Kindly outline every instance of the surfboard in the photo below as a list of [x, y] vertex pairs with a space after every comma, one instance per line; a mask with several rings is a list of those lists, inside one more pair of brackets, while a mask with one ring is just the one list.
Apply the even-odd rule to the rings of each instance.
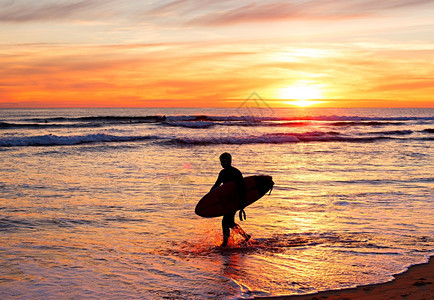
[[[198, 216], [209, 218], [221, 216], [238, 210], [240, 203], [238, 188], [235, 182], [228, 182], [211, 191], [200, 200], [196, 206], [195, 211]], [[260, 175], [246, 177], [244, 178], [246, 186], [246, 199], [245, 206], [250, 205], [259, 199], [272, 189], [274, 183], [271, 176]]]

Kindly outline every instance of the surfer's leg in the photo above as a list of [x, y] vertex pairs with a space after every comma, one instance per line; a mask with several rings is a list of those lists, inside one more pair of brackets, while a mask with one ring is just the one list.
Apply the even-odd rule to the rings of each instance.
[[223, 237], [223, 241], [221, 245], [223, 247], [227, 246], [228, 241], [230, 234], [230, 229], [233, 221], [233, 217], [230, 215], [224, 215], [222, 221]]
[[233, 230], [239, 234], [244, 238], [246, 242], [250, 240], [251, 236], [252, 235], [247, 234], [241, 227], [241, 226], [235, 223], [235, 227], [234, 225]]
[[[234, 214], [229, 214], [224, 216], [223, 219], [226, 223], [228, 227], [233, 229], [236, 233], [240, 234], [245, 240], [247, 242], [249, 239], [250, 241], [251, 236], [246, 233], [234, 220], [235, 220], [235, 216], [236, 212], [232, 213]], [[229, 235], [228, 236], [229, 238]]]

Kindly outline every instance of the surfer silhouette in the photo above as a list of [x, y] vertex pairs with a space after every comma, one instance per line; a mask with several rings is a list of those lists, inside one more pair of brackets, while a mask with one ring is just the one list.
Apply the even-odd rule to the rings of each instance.
[[[246, 220], [246, 215], [244, 211], [245, 206], [246, 192], [246, 186], [241, 172], [236, 168], [231, 165], [232, 161], [232, 158], [230, 154], [225, 152], [226, 153], [221, 154], [220, 159], [221, 165], [223, 169], [221, 170], [215, 183], [211, 189], [212, 190], [227, 182], [234, 181], [237, 185], [241, 202], [240, 200], [239, 215], [240, 221]], [[228, 240], [230, 236], [230, 228], [232, 228], [235, 232], [239, 234], [244, 238], [247, 243], [251, 236], [246, 233], [237, 223], [236, 225], [234, 218], [235, 218], [236, 210], [232, 212], [223, 216], [222, 222], [223, 236], [223, 241], [221, 245], [223, 247], [227, 246]]]

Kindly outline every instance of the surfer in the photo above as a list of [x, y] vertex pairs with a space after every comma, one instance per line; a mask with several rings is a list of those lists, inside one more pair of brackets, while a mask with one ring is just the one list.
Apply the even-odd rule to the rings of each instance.
[[[220, 157], [220, 161], [223, 168], [220, 172], [216, 181], [211, 190], [215, 189], [221, 185], [231, 181], [235, 181], [238, 187], [240, 195], [241, 202], [239, 209], [239, 215], [240, 221], [246, 220], [246, 215], [244, 211], [245, 206], [246, 192], [246, 186], [241, 172], [236, 168], [231, 165], [232, 161], [232, 156], [228, 153], [223, 153]], [[227, 246], [228, 241], [230, 234], [230, 228], [231, 228], [245, 239], [246, 243], [252, 237], [246, 233], [234, 220], [236, 212], [236, 210], [232, 212], [223, 216], [222, 222], [223, 236], [223, 241], [221, 245], [223, 247]]]

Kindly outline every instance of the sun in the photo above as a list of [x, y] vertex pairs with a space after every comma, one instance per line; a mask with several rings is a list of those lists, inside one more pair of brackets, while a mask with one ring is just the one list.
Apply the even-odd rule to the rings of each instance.
[[310, 106], [314, 104], [320, 103], [320, 101], [304, 100], [295, 100], [297, 101], [284, 102], [291, 105], [295, 105], [301, 107], [306, 107]]
[[292, 100], [284, 102], [287, 104], [294, 105], [301, 107], [305, 107], [310, 106], [314, 104], [321, 103], [321, 101], [312, 101], [314, 100], [323, 99], [322, 92], [319, 86], [305, 84], [296, 85], [290, 86], [283, 88], [278, 91], [278, 95], [279, 99]]

